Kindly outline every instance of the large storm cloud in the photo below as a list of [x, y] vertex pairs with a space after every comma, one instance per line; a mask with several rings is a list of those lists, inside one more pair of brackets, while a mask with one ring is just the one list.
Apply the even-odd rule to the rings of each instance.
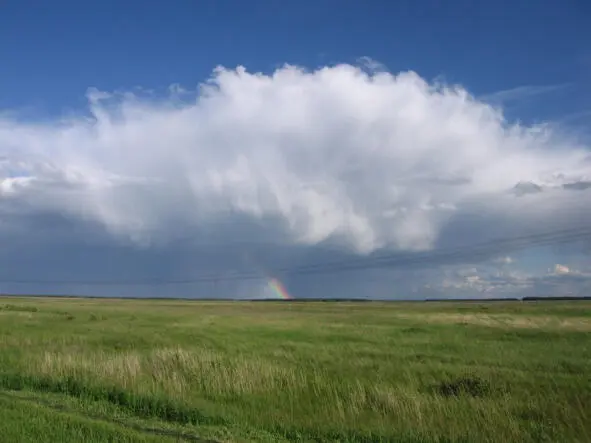
[[[217, 293], [232, 272], [267, 272], [338, 260], [372, 260], [371, 253], [424, 254], [503, 237], [524, 236], [536, 230], [576, 230], [588, 223], [591, 198], [591, 152], [554, 125], [525, 126], [505, 120], [501, 109], [478, 100], [462, 87], [429, 83], [413, 72], [394, 74], [348, 65], [337, 65], [310, 71], [287, 65], [270, 74], [250, 73], [244, 68], [215, 70], [210, 80], [193, 91], [172, 86], [165, 96], [140, 91], [106, 92], [89, 89], [87, 112], [48, 121], [25, 121], [8, 112], [0, 120], [0, 235], [4, 244], [1, 254], [4, 280], [110, 280], [188, 279], [210, 272], [220, 278], [198, 294]], [[420, 279], [413, 270], [413, 284], [407, 281], [411, 271], [376, 269], [346, 277], [325, 275], [321, 283], [312, 284], [287, 276], [301, 295], [339, 295], [345, 289], [370, 296], [397, 296], [394, 286], [412, 292]], [[84, 292], [175, 295], [179, 288], [113, 286], [88, 289]], [[235, 282], [224, 293], [256, 293], [257, 283]]]

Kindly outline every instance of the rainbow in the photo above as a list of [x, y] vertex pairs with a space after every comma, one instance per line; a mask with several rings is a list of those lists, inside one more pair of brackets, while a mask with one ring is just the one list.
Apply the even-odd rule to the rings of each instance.
[[293, 297], [290, 295], [285, 287], [278, 279], [274, 278], [270, 278], [268, 281], [268, 284], [272, 291], [280, 298], [286, 300], [291, 300]]

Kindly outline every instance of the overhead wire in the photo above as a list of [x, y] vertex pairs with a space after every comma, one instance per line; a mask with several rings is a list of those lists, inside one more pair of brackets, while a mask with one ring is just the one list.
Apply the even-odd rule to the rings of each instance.
[[[320, 262], [306, 265], [277, 267], [268, 269], [268, 274], [286, 276], [323, 274], [372, 269], [402, 269], [414, 267], [427, 267], [471, 260], [476, 261], [525, 247], [538, 247], [562, 244], [591, 239], [591, 227], [582, 227], [523, 235], [514, 237], [493, 239], [488, 241], [470, 245], [433, 251], [390, 253], [364, 257], [358, 257], [345, 260]], [[205, 273], [187, 279], [145, 279], [125, 280], [121, 279], [107, 280], [20, 279], [8, 278], [0, 278], [0, 283], [5, 284], [85, 285], [90, 286], [146, 286], [198, 284], [198, 283], [258, 280], [264, 278], [258, 271], [227, 271], [229, 272]]]

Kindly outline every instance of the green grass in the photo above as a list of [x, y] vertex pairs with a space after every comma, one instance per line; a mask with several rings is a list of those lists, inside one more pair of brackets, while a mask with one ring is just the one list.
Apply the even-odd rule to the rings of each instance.
[[428, 303], [354, 303], [212, 302], [33, 298], [0, 298], [0, 433], [3, 441], [176, 441], [351, 442], [467, 442], [475, 441], [564, 442], [591, 441], [591, 302]]
[[77, 413], [69, 413], [58, 407], [49, 407], [44, 405], [42, 399], [21, 397], [4, 393], [0, 397], [0, 425], [2, 441], [11, 442], [26, 442], [37, 443], [43, 441], [126, 442], [144, 442], [175, 441], [169, 436], [158, 434], [149, 435], [150, 431], [138, 427], [139, 432], [132, 427], [118, 426], [112, 422], [100, 418], [81, 416]]

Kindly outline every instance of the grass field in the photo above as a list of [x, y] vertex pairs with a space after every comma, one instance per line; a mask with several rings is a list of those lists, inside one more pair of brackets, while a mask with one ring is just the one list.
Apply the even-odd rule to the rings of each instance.
[[215, 441], [472, 442], [591, 442], [591, 302], [397, 303], [358, 303], [214, 302], [32, 298], [0, 298], [0, 440], [4, 442], [97, 441]]

